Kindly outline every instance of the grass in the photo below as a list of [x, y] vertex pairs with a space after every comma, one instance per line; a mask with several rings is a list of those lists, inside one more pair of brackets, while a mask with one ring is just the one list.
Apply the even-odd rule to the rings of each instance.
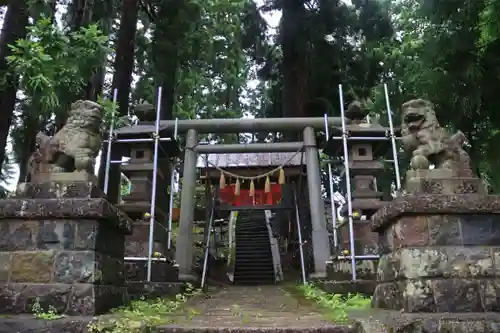
[[172, 322], [172, 315], [181, 308], [184, 303], [191, 297], [199, 294], [201, 290], [196, 290], [189, 286], [186, 290], [184, 294], [178, 294], [174, 299], [158, 298], [154, 300], [148, 300], [144, 299], [133, 301], [128, 305], [111, 311], [111, 315], [105, 319], [89, 324], [88, 329], [88, 333], [128, 333], [141, 332], [146, 328], [150, 328], [155, 326], [168, 324]]
[[34, 316], [38, 319], [49, 320], [56, 320], [62, 318], [63, 316], [57, 313], [57, 311], [53, 306], [49, 306], [47, 310], [44, 310], [40, 304], [40, 299], [37, 297], [35, 301], [32, 306], [32, 312]]
[[344, 295], [327, 293], [316, 286], [311, 284], [297, 286], [296, 288], [299, 294], [307, 300], [311, 301], [319, 305], [323, 311], [322, 311], [327, 320], [338, 323], [341, 322], [346, 322], [348, 319], [348, 311], [368, 309], [371, 304], [371, 298], [360, 294], [350, 294]]

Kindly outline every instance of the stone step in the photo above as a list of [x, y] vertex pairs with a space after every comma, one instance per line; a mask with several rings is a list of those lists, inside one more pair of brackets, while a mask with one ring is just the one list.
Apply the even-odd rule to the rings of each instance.
[[[265, 216], [263, 211], [256, 212], [240, 211], [236, 225], [236, 250], [234, 280], [235, 284], [258, 283], [275, 283], [274, 273], [273, 261], [269, 239], [269, 233], [265, 223]], [[240, 219], [246, 222], [241, 224]]]
[[174, 317], [172, 324], [161, 326], [152, 331], [158, 333], [202, 332], [247, 333], [297, 333], [301, 332], [310, 333], [354, 333], [353, 327], [348, 325], [338, 325], [327, 322], [323, 317], [322, 310], [318, 309], [313, 303], [305, 302], [296, 298], [279, 285], [272, 284], [264, 286], [234, 286], [223, 288], [218, 288], [209, 293], [209, 297], [189, 300], [186, 309], [194, 309], [199, 313], [193, 316], [189, 310]]
[[200, 325], [195, 327], [169, 326], [162, 326], [158, 327], [153, 330], [154, 333], [232, 333], [236, 332], [241, 333], [317, 333], [354, 333], [354, 330], [349, 326], [333, 325], [321, 327], [310, 327], [306, 325], [303, 327], [297, 326], [299, 327], [281, 326], [283, 327], [273, 326], [273, 320], [269, 320], [266, 324], [270, 326], [254, 326], [253, 321], [251, 326], [244, 326], [240, 323], [239, 326], [221, 327], [213, 327]]

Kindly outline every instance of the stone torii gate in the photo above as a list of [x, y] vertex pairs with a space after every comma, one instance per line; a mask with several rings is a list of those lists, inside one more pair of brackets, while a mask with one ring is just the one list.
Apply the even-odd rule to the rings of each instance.
[[[312, 242], [314, 262], [314, 270], [313, 277], [326, 277], [326, 266], [330, 256], [330, 250], [321, 187], [321, 176], [318, 151], [315, 135], [315, 130], [327, 127], [343, 127], [348, 120], [341, 117], [293, 118], [226, 119], [164, 120], [159, 120], [160, 114], [158, 107], [156, 113], [156, 121], [141, 121], [136, 125], [129, 127], [123, 127], [115, 131], [117, 138], [113, 138], [113, 129], [109, 130], [109, 138], [106, 142], [128, 143], [137, 142], [154, 142], [154, 155], [150, 223], [148, 267], [148, 282], [151, 277], [151, 258], [153, 246], [156, 193], [156, 182], [159, 142], [172, 142], [177, 150], [177, 144], [175, 138], [178, 134], [186, 134], [186, 141], [181, 199], [181, 212], [177, 237], [175, 259], [179, 268], [179, 279], [186, 281], [196, 280], [193, 270], [194, 250], [192, 246], [193, 242], [193, 226], [195, 202], [196, 174], [196, 165], [198, 154], [220, 153], [281, 152], [294, 152], [303, 151], [305, 154], [312, 233]], [[302, 132], [303, 141], [297, 142], [267, 143], [220, 145], [199, 145], [198, 134], [203, 133], [259, 133], [261, 132]], [[117, 202], [117, 193], [106, 192], [110, 183], [118, 183], [119, 172], [110, 172], [111, 160], [111, 149], [107, 148], [106, 169], [104, 180], [104, 189], [108, 199], [113, 203]], [[137, 138], [137, 134], [144, 135], [153, 135], [153, 138]], [[170, 137], [159, 137], [165, 135]]]
[[[326, 277], [326, 263], [330, 257], [330, 250], [321, 187], [321, 182], [319, 158], [315, 134], [315, 129], [324, 129], [325, 125], [332, 126], [341, 126], [343, 120], [339, 117], [331, 117], [326, 120], [323, 118], [274, 118], [252, 119], [215, 119], [183, 120], [173, 121], [160, 121], [160, 130], [172, 129], [176, 126], [178, 133], [186, 133], [186, 141], [181, 198], [181, 207], [175, 259], [179, 267], [179, 279], [186, 281], [197, 279], [192, 272], [194, 253], [192, 245], [193, 241], [194, 202], [196, 181], [196, 163], [198, 154], [219, 153], [283, 152], [295, 152], [303, 148], [305, 153], [312, 232], [312, 242], [314, 258], [314, 277]], [[303, 132], [303, 142], [264, 143], [236, 144], [199, 145], [198, 134], [203, 133], [237, 133], [278, 132]]]

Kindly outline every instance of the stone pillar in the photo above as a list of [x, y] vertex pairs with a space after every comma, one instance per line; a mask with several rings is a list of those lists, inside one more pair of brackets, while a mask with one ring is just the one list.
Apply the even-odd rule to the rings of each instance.
[[[413, 327], [412, 332], [420, 332], [426, 328], [425, 332], [469, 332], [472, 327], [474, 332], [491, 332], [488, 327], [499, 327], [500, 318], [498, 314], [485, 315], [500, 310], [500, 197], [486, 194], [480, 179], [469, 177], [456, 177], [459, 173], [444, 169], [408, 171], [406, 189], [408, 194], [398, 197], [379, 211], [373, 217], [373, 229], [379, 233], [383, 249], [377, 272], [378, 285], [375, 290], [372, 303], [374, 308], [394, 311], [379, 312], [388, 317], [382, 321], [391, 320], [395, 332], [402, 332], [396, 325], [395, 317], [405, 316], [405, 325]], [[368, 325], [371, 320], [363, 320], [364, 325]], [[365, 326], [365, 332], [373, 329]]]
[[183, 179], [181, 195], [181, 207], [178, 233], [176, 241], [176, 248], [175, 259], [179, 267], [179, 280], [184, 281], [191, 281], [196, 280], [192, 274], [194, 254], [193, 234], [196, 181], [196, 170], [197, 154], [194, 149], [198, 142], [196, 130], [191, 129], [187, 132], [186, 139], [186, 145], [184, 163]]
[[312, 232], [312, 242], [315, 268], [313, 277], [318, 278], [322, 278], [326, 277], [326, 266], [330, 256], [330, 248], [324, 208], [324, 203], [322, 195], [320, 171], [318, 151], [316, 146], [316, 142], [314, 129], [307, 126], [304, 130], [304, 140], [306, 160], [308, 186]]
[[70, 182], [53, 180], [40, 184], [25, 184], [24, 190], [17, 198], [0, 200], [1, 217], [0, 222], [0, 313], [30, 313], [36, 298], [45, 311], [51, 306], [61, 314], [86, 316], [100, 314], [123, 304], [126, 298], [126, 291], [124, 273], [124, 235], [130, 233], [131, 220], [107, 201], [99, 196], [103, 195], [93, 181]]

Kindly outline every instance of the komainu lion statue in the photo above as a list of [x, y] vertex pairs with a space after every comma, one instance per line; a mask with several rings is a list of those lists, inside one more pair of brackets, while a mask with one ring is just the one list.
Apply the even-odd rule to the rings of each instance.
[[[37, 141], [40, 145], [37, 150], [38, 161], [44, 164], [51, 166], [49, 171], [53, 173], [64, 172], [86, 172], [94, 175], [95, 160], [101, 148], [102, 137], [101, 133], [103, 113], [103, 109], [101, 105], [92, 101], [85, 101], [79, 100], [71, 105], [71, 109], [66, 123], [53, 137], [49, 137], [42, 133], [38, 133]], [[38, 169], [44, 169], [43, 173], [47, 168], [37, 166]]]
[[447, 132], [446, 129], [441, 127], [436, 117], [433, 105], [431, 102], [421, 99], [415, 99], [404, 103], [402, 107], [402, 123], [401, 132], [404, 149], [412, 154], [410, 165], [412, 169], [428, 169], [431, 163], [437, 169], [470, 169], [470, 157], [463, 148], [466, 140], [465, 135], [460, 131], [452, 135]]

